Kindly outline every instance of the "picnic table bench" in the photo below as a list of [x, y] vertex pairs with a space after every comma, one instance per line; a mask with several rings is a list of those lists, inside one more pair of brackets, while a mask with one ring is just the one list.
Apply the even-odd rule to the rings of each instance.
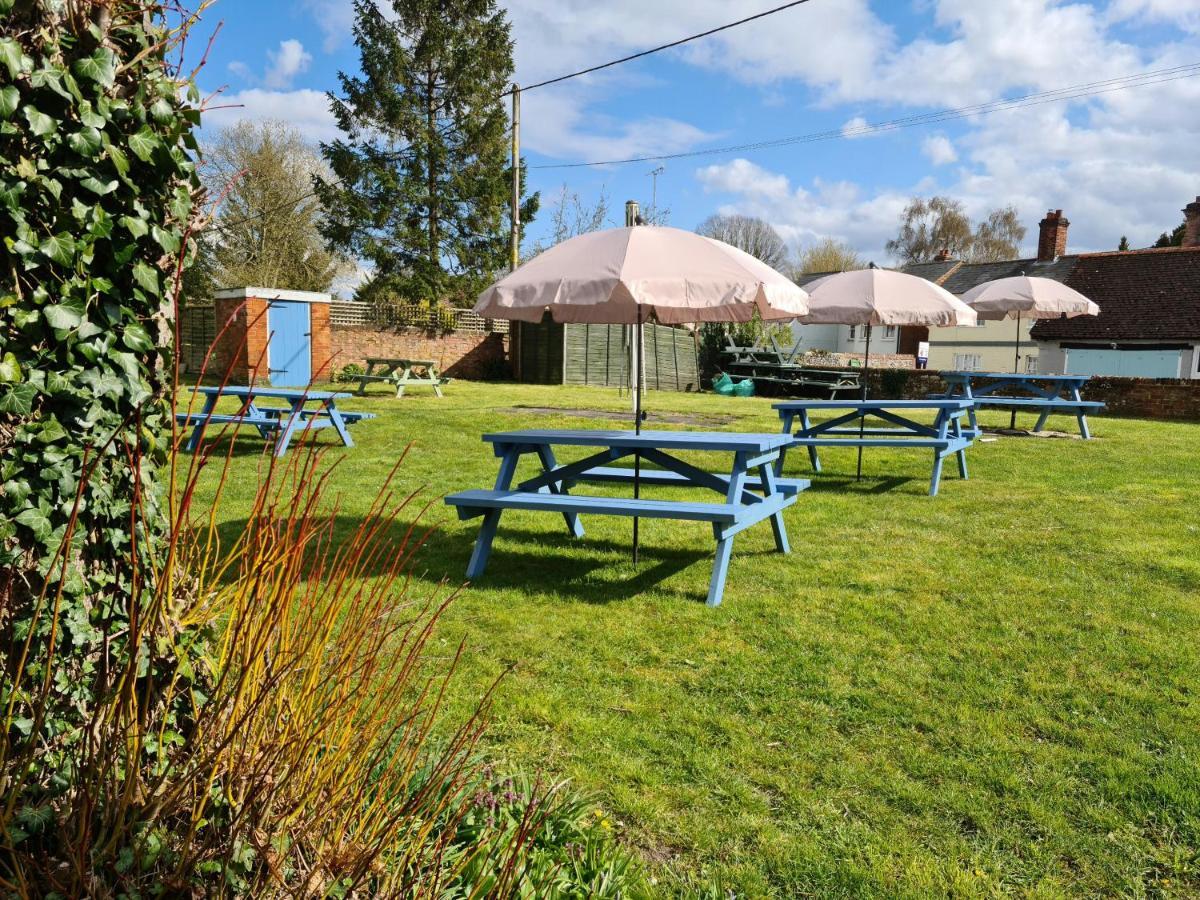
[[949, 388], [946, 392], [929, 395], [933, 398], [965, 398], [973, 401], [969, 416], [970, 427], [977, 436], [981, 432], [976, 412], [981, 407], [1004, 408], [1012, 410], [1014, 426], [1017, 411], [1037, 412], [1039, 417], [1033, 431], [1041, 431], [1051, 414], [1074, 415], [1077, 421], [1081, 436], [1086, 440], [1091, 437], [1086, 414], [1104, 409], [1105, 403], [1098, 401], [1086, 401], [1081, 398], [1081, 388], [1091, 377], [1086, 375], [1052, 375], [956, 371], [941, 373]]
[[[343, 392], [328, 392], [258, 386], [196, 387], [195, 393], [206, 397], [200, 410], [175, 412], [175, 420], [183, 426], [193, 429], [184, 448], [189, 452], [195, 452], [207, 427], [212, 424], [253, 426], [265, 441], [274, 441], [274, 456], [284, 456], [296, 431], [312, 431], [333, 427], [346, 447], [355, 446], [347, 428], [351, 423], [376, 417], [373, 413], [344, 411], [336, 408], [336, 399], [352, 396]], [[238, 410], [233, 413], [214, 413], [215, 405], [222, 396], [240, 400]], [[264, 406], [257, 402], [259, 398], [278, 399], [287, 401], [287, 406]]]
[[366, 361], [367, 367], [364, 374], [357, 376], [358, 384], [357, 393], [364, 396], [367, 384], [383, 382], [396, 386], [396, 398], [402, 397], [407, 386], [422, 386], [431, 387], [437, 397], [442, 398], [441, 386], [450, 381], [439, 374], [437, 361], [407, 358], [392, 358], [368, 357]]
[[[971, 445], [973, 436], [962, 427], [964, 418], [972, 408], [971, 401], [963, 399], [931, 400], [795, 400], [773, 404], [782, 422], [782, 432], [792, 437], [788, 446], [806, 448], [814, 472], [822, 471], [818, 447], [845, 447], [860, 448], [885, 447], [925, 448], [932, 451], [933, 463], [929, 492], [930, 496], [936, 496], [939, 491], [943, 462], [948, 456], [956, 455], [960, 476], [964, 479], [969, 478], [965, 450]], [[814, 410], [826, 410], [842, 414], [813, 425], [808, 414]], [[913, 417], [920, 413], [932, 413], [935, 421], [930, 425]], [[786, 447], [776, 465], [777, 474], [782, 474]], [[867, 419], [877, 420], [868, 427]]]
[[[735, 534], [765, 519], [771, 520], [777, 551], [790, 552], [782, 513], [810, 483], [804, 479], [780, 479], [772, 467], [788, 440], [785, 435], [659, 431], [527, 430], [483, 435], [502, 462], [493, 490], [466, 490], [446, 497], [446, 504], [456, 507], [461, 520], [484, 517], [467, 570], [467, 579], [476, 580], [484, 573], [502, 511], [510, 509], [560, 513], [573, 537], [585, 534], [578, 517], [591, 514], [708, 522], [718, 543], [706, 602], [712, 607], [721, 604]], [[632, 485], [635, 470], [610, 464], [635, 454], [655, 468], [640, 471], [641, 484], [701, 488], [721, 494], [720, 503], [573, 494], [571, 490], [582, 481]], [[711, 473], [673, 455], [680, 451], [708, 451], [733, 457], [727, 474]], [[577, 461], [560, 466], [552, 448], [556, 446], [583, 447], [597, 451]], [[513, 486], [519, 460], [529, 454], [537, 459], [542, 472]]]

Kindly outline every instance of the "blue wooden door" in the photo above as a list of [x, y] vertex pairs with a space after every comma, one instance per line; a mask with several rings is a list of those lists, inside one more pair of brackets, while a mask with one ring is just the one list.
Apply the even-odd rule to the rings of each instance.
[[285, 387], [307, 387], [311, 379], [311, 341], [310, 304], [301, 302], [271, 301], [267, 317], [269, 334], [268, 349], [269, 382], [274, 386]]

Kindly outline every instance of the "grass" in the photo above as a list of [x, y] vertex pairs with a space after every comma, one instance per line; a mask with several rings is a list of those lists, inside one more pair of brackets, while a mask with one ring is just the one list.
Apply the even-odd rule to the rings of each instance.
[[[668, 894], [714, 879], [745, 896], [1200, 896], [1200, 481], [1195, 477], [1200, 425], [1097, 418], [1092, 441], [1008, 438], [973, 445], [966, 483], [948, 463], [939, 498], [926, 497], [930, 461], [924, 451], [868, 450], [862, 483], [854, 483], [852, 450], [825, 453], [826, 471], [786, 514], [793, 553], [777, 555], [767, 522], [738, 535], [722, 608], [704, 607], [713, 540], [705, 524], [643, 521], [643, 564], [631, 566], [629, 519], [591, 517], [583, 541], [571, 540], [557, 516], [506, 512], [486, 577], [463, 593], [444, 619], [438, 647], [470, 642], [448, 702], [465, 717], [494, 677], [512, 667], [497, 692], [489, 750], [508, 765], [564, 778], [597, 795]], [[437, 498], [456, 489], [492, 486], [498, 461], [478, 438], [483, 431], [529, 427], [619, 427], [607, 420], [521, 411], [520, 406], [625, 410], [615, 390], [453, 383], [440, 401], [423, 391], [344, 402], [380, 415], [354, 427], [356, 449], [336, 447], [330, 430], [317, 435], [344, 493], [339, 524], [348, 536], [396, 458], [411, 443], [396, 489], [426, 488], [434, 530], [415, 561], [425, 588], [462, 578], [479, 520], [462, 523]], [[648, 409], [705, 417], [709, 428], [775, 432], [769, 401], [655, 393]], [[234, 473], [218, 516], [230, 536], [243, 526], [263, 447], [249, 429], [233, 443]], [[789, 475], [807, 472], [803, 453], [788, 459]], [[983, 416], [999, 425], [1007, 412]]]

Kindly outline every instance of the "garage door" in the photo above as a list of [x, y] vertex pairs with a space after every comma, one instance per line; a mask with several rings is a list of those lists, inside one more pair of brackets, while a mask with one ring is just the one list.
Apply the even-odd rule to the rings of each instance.
[[1182, 350], [1124, 350], [1102, 349], [1071, 349], [1067, 351], [1066, 374], [1072, 374], [1154, 378], [1180, 378]]

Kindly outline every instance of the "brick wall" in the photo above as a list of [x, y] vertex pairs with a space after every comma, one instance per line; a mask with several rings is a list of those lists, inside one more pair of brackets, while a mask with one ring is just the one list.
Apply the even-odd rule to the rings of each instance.
[[350, 362], [364, 367], [366, 357], [414, 358], [436, 360], [442, 374], [452, 377], [483, 380], [510, 377], [507, 353], [507, 336], [495, 333], [454, 332], [438, 334], [421, 329], [402, 328], [383, 330], [370, 327], [335, 327], [331, 331], [332, 368], [335, 373]]
[[310, 358], [312, 377], [314, 381], [326, 381], [331, 379], [334, 373], [332, 338], [330, 322], [330, 305], [326, 303], [310, 303], [310, 333], [311, 337]]
[[[1102, 414], [1154, 419], [1200, 421], [1200, 379], [1154, 379], [1096, 376], [1088, 381], [1083, 390], [1083, 399], [1106, 402], [1106, 408]], [[895, 399], [922, 399], [931, 394], [945, 391], [946, 385], [937, 370], [873, 369], [868, 374], [868, 385], [871, 396]]]
[[[215, 300], [216, 329], [226, 328], [217, 341], [210, 365], [209, 376], [222, 377], [226, 372], [230, 383], [248, 383], [267, 380], [267, 301], [258, 299], [224, 298]], [[226, 327], [232, 316], [232, 322]]]

